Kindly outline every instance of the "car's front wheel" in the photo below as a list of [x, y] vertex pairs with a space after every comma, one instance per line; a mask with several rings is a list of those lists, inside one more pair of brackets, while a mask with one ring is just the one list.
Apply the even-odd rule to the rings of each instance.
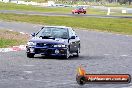
[[74, 56], [79, 57], [80, 52], [80, 48], [78, 48], [76, 52], [76, 55]]
[[34, 54], [28, 53], [27, 54], [28, 59], [29, 58], [33, 58], [34, 56]]
[[64, 58], [67, 59], [70, 57], [69, 47], [66, 52], [66, 56], [65, 54]]

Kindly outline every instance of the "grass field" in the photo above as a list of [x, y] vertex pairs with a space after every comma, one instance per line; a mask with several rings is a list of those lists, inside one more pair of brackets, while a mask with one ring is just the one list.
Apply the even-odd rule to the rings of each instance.
[[71, 12], [72, 8], [50, 8], [46, 7], [48, 8], [44, 7], [37, 7], [29, 5], [25, 5], [10, 3], [4, 3], [0, 2], [0, 10], [20, 10], [31, 11], [44, 12], [51, 12], [64, 13]]
[[25, 44], [28, 38], [28, 36], [23, 36], [23, 35], [16, 32], [9, 31], [2, 29], [4, 30], [0, 30], [0, 48], [9, 47], [16, 45]]
[[45, 2], [47, 2], [47, 0], [23, 0], [26, 1], [30, 2], [30, 1], [42, 3]]
[[[71, 7], [67, 8], [62, 8], [58, 7], [60, 8], [55, 8], [41, 7], [37, 7], [29, 5], [26, 6], [26, 5], [15, 4], [11, 3], [1, 3], [0, 1], [0, 10], [17, 10], [30, 11], [44, 12], [50, 12], [55, 13], [53, 12], [58, 13], [71, 13], [71, 10], [75, 8], [69, 8]], [[106, 14], [103, 12], [98, 11], [100, 10], [93, 9], [87, 9], [88, 14]]]
[[[1, 3], [0, 1], [0, 10], [19, 10], [28, 11], [43, 12], [59, 13], [70, 13], [71, 15], [71, 10], [75, 8], [69, 8], [71, 7], [67, 8], [56, 8], [42, 7], [37, 7], [29, 5], [22, 5], [10, 3]], [[101, 11], [100, 9], [88, 8], [87, 9], [87, 14], [91, 14], [102, 15], [106, 15], [107, 13], [107, 11]], [[119, 11], [118, 11], [115, 13], [111, 13], [111, 15], [124, 15], [124, 16], [128, 15], [132, 16], [132, 14], [121, 14], [121, 10]]]
[[108, 4], [104, 6], [113, 7], [125, 7], [132, 8], [132, 3], [131, 5], [125, 4], [127, 5], [123, 4], [121, 5], [118, 3], [110, 3], [112, 4]]
[[46, 0], [23, 0], [25, 1], [32, 2], [30, 1], [37, 2], [46, 2]]
[[109, 18], [99, 18], [83, 17], [61, 17], [57, 16], [59, 17], [50, 16], [52, 17], [48, 16], [38, 16], [24, 15], [8, 14], [0, 14], [0, 18], [1, 20], [12, 21], [17, 21], [24, 22], [35, 23], [39, 24], [54, 25], [59, 25], [70, 26], [76, 28], [84, 28], [90, 30], [95, 30], [102, 31], [113, 32], [125, 34], [132, 34], [132, 20], [130, 19], [125, 19], [121, 18], [123, 19]]

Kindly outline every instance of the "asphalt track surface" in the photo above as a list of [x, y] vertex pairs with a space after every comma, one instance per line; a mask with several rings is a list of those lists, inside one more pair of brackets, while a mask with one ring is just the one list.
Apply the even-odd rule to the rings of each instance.
[[47, 16], [64, 16], [77, 17], [90, 17], [103, 18], [132, 18], [132, 16], [112, 16], [108, 15], [110, 16], [106, 15], [98, 15], [84, 14], [78, 14], [64, 13], [49, 13], [51, 12], [47, 13], [41, 12], [27, 11], [13, 10], [0, 10], [0, 13], [7, 13], [20, 14], [30, 15], [34, 15]]
[[[112, 73], [115, 74], [124, 73], [132, 75], [132, 36], [114, 34], [110, 33], [98, 32], [83, 30], [75, 29], [75, 30], [78, 34], [80, 36], [81, 42], [81, 52], [80, 57], [76, 58], [77, 57], [69, 57], [71, 58], [65, 60], [60, 58], [47, 58], [40, 56], [39, 55], [34, 58], [27, 58], [25, 52], [25, 51], [12, 52], [8, 52], [0, 53], [0, 88], [132, 88], [132, 83], [128, 84], [87, 84], [83, 86], [81, 86], [77, 84], [75, 79], [77, 68], [77, 67], [81, 65], [86, 69], [87, 73], [102, 74], [108, 74]], [[30, 33], [38, 31], [42, 26], [43, 25], [25, 23], [17, 22], [10, 22], [0, 21], [0, 29], [11, 29], [15, 31], [22, 32]]]

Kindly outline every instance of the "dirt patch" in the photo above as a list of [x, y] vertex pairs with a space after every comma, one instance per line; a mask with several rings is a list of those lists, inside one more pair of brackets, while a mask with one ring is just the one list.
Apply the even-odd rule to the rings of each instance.
[[19, 40], [24, 41], [22, 40], [27, 41], [29, 39], [29, 35], [26, 35], [25, 33], [25, 35], [18, 32], [11, 31], [5, 30], [0, 30], [0, 38], [11, 39]]
[[5, 30], [0, 30], [0, 47], [8, 47], [18, 45], [23, 45], [24, 44], [25, 45], [28, 40], [30, 36], [26, 34], [22, 34], [18, 32], [11, 31]]

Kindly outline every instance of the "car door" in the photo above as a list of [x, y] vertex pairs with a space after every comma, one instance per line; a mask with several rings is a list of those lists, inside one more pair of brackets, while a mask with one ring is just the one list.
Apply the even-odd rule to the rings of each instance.
[[[70, 38], [69, 42], [70, 46], [70, 52], [74, 52], [77, 51], [78, 47], [78, 43], [79, 37], [76, 35], [74, 30], [70, 29], [69, 33], [70, 31]], [[74, 39], [73, 37], [74, 35]]]
[[79, 7], [79, 12], [82, 13], [82, 9], [80, 8]]
[[77, 48], [80, 48], [80, 39], [76, 34], [75, 37], [75, 41], [74, 50], [75, 52], [79, 49]]

